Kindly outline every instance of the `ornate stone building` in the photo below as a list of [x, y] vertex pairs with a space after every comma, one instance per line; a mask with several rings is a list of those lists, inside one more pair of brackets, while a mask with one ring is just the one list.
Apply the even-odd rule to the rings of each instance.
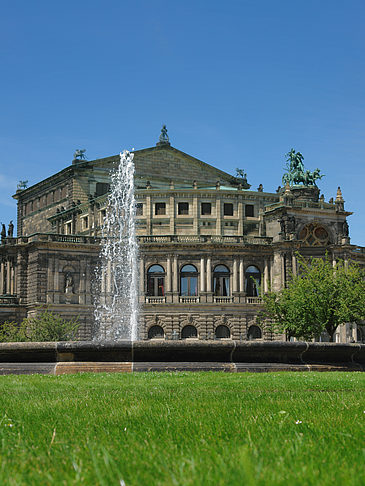
[[[274, 192], [265, 192], [261, 185], [254, 191], [248, 183], [245, 174], [234, 177], [171, 146], [165, 130], [156, 146], [134, 152], [137, 208], [137, 225], [140, 248], [140, 291], [141, 313], [140, 338], [182, 339], [195, 337], [201, 339], [233, 338], [238, 340], [255, 339], [285, 339], [258, 325], [256, 318], [261, 302], [259, 292], [265, 292], [270, 285], [275, 289], [281, 288], [292, 272], [297, 272], [296, 252], [309, 256], [322, 256], [327, 252], [333, 259], [354, 260], [365, 264], [365, 249], [350, 244], [346, 212], [340, 188], [335, 199], [326, 202], [319, 192], [314, 179], [286, 186]], [[17, 237], [3, 227], [0, 251], [0, 322], [17, 319], [36, 313], [38, 308], [45, 305], [64, 316], [80, 316], [82, 339], [90, 339], [93, 325], [92, 283], [98, 256], [101, 231], [106, 213], [111, 170], [119, 163], [119, 156], [87, 161], [79, 151], [71, 165], [54, 175], [30, 187], [17, 189]], [[343, 325], [336, 338], [340, 341], [363, 340], [361, 327]]]

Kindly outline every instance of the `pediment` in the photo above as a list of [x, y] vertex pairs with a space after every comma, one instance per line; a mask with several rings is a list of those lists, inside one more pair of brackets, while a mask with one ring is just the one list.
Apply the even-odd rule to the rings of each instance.
[[136, 178], [150, 180], [151, 182], [156, 181], [167, 182], [171, 180], [175, 182], [182, 182], [189, 183], [195, 181], [199, 184], [215, 184], [217, 181], [230, 186], [233, 176], [168, 145], [163, 146], [159, 146], [141, 150], [135, 152], [135, 156]]

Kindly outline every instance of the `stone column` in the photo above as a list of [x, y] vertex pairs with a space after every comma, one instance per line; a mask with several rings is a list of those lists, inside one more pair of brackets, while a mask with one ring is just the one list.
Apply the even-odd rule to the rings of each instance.
[[232, 290], [234, 293], [238, 291], [237, 285], [238, 283], [238, 263], [236, 257], [233, 262], [233, 275]]
[[8, 259], [7, 263], [6, 286], [6, 293], [9, 294], [11, 293], [11, 263], [9, 259]]
[[172, 280], [172, 269], [171, 258], [170, 254], [167, 258], [166, 269], [166, 292], [169, 292], [169, 294], [172, 290], [172, 284], [171, 286]]
[[201, 292], [205, 292], [205, 285], [206, 281], [205, 272], [205, 259], [203, 258], [201, 258], [201, 262], [200, 277], [200, 290]]
[[268, 261], [266, 258], [264, 261], [264, 275], [263, 290], [265, 294], [268, 290], [269, 282], [269, 268]]
[[211, 259], [209, 256], [207, 259], [206, 277], [207, 277], [206, 283], [207, 282], [206, 286], [207, 292], [212, 292], [212, 282], [211, 263]]
[[283, 252], [280, 256], [281, 264], [281, 288], [285, 287], [285, 281], [286, 277], [285, 272], [285, 255]]
[[344, 268], [347, 269], [348, 269], [348, 256], [346, 253], [344, 256]]
[[144, 258], [141, 254], [140, 258], [139, 267], [139, 291], [140, 297], [139, 301], [142, 303], [146, 302], [145, 301], [145, 270], [144, 266], [145, 266]]
[[296, 276], [297, 274], [297, 262], [295, 254], [293, 252], [292, 257], [292, 270], [293, 276]]
[[177, 256], [174, 256], [173, 259], [173, 292], [177, 294], [178, 292], [178, 263]]
[[4, 265], [4, 261], [1, 261], [0, 272], [0, 295], [3, 295], [4, 293], [4, 277], [5, 279], [4, 271], [5, 267]]
[[11, 282], [11, 291], [12, 295], [16, 295], [17, 291], [16, 293], [16, 260], [14, 259], [12, 263], [12, 267]]
[[242, 258], [240, 258], [239, 265], [239, 292], [243, 293], [245, 292], [244, 283], [244, 262]]

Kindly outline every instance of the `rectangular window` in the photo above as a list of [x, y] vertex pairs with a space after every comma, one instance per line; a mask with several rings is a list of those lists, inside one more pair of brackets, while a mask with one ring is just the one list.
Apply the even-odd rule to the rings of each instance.
[[178, 205], [178, 215], [188, 215], [189, 213], [189, 203], [185, 202], [179, 202]]
[[233, 216], [233, 204], [231, 203], [224, 203], [224, 216]]
[[83, 229], [88, 229], [89, 224], [88, 223], [88, 216], [87, 216], [82, 219], [83, 223]]
[[137, 203], [136, 206], [136, 216], [142, 216], [143, 214], [143, 203]]
[[245, 207], [245, 216], [248, 217], [254, 217], [254, 205], [248, 204], [246, 204]]
[[166, 213], [166, 203], [155, 203], [155, 215], [165, 215]]
[[211, 203], [201, 203], [201, 215], [210, 215], [211, 213]]

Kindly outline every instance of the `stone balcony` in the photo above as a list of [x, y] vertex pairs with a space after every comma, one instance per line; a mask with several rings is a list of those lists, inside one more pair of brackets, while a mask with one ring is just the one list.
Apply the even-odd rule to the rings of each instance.
[[[213, 296], [213, 304], [237, 304], [260, 305], [263, 303], [263, 299], [260, 297], [241, 297], [238, 299], [233, 296]], [[178, 304], [193, 304], [210, 303], [203, 299], [198, 296], [178, 296]], [[172, 301], [168, 302], [166, 296], [146, 296], [143, 301], [147, 304], [172, 304]], [[212, 301], [209, 302], [212, 303]]]

